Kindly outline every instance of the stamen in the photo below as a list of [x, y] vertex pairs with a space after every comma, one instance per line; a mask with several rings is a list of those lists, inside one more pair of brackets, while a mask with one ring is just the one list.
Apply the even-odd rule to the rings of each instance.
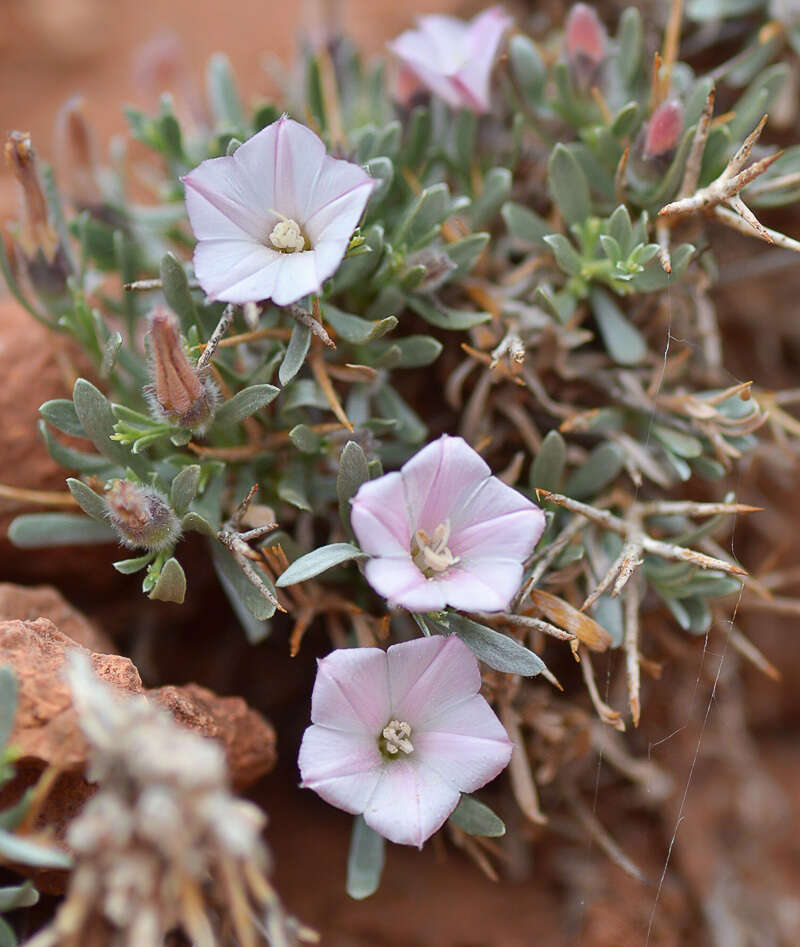
[[286, 218], [281, 215], [281, 219], [274, 226], [269, 236], [270, 242], [274, 248], [282, 252], [298, 252], [306, 249], [306, 240], [297, 222], [290, 218]]
[[449, 540], [451, 529], [449, 520], [445, 520], [436, 527], [431, 539], [422, 528], [416, 531], [411, 548], [412, 559], [419, 569], [429, 578], [438, 573], [442, 573], [459, 562], [459, 558], [453, 555], [447, 544]]
[[412, 731], [410, 726], [407, 722], [392, 719], [382, 731], [382, 748], [389, 756], [395, 756], [401, 752], [407, 755], [413, 752], [414, 748], [409, 738]]

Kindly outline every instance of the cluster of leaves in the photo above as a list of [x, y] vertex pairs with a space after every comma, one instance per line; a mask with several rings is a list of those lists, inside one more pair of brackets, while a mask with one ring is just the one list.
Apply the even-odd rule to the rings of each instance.
[[[659, 210], [678, 195], [714, 80], [675, 60], [661, 67], [660, 92], [679, 102], [684, 129], [660, 162], [636, 161], [656, 96], [640, 13], [624, 11], [597, 84], [581, 84], [566, 57], [518, 32], [500, 69], [501, 108], [483, 119], [432, 100], [402, 108], [392, 104], [383, 67], [367, 68], [346, 41], [305, 56], [302, 80], [280, 103], [245, 108], [225, 57], [213, 57], [207, 71], [208, 122], [179, 121], [179, 106], [166, 94], [156, 115], [128, 109], [132, 135], [154, 153], [152, 202], [136, 204], [118, 171], [95, 169], [99, 202], [78, 207], [65, 180], [60, 197], [49, 172], [44, 180], [62, 251], [44, 282], [31, 267], [24, 281], [4, 257], [9, 286], [36, 317], [82, 344], [107, 395], [86, 379], [77, 380], [72, 399], [44, 403], [40, 431], [54, 459], [78, 475], [68, 486], [84, 514], [42, 513], [18, 517], [10, 537], [22, 547], [113, 541], [102, 485], [120, 478], [159, 489], [186, 531], [205, 535], [219, 579], [251, 641], [266, 636], [277, 607], [293, 614], [292, 649], [317, 614], [331, 623], [333, 640], [353, 602], [363, 609], [352, 632], [360, 642], [386, 636], [379, 607], [355, 569], [337, 568], [360, 556], [350, 531], [348, 502], [362, 482], [404, 462], [434, 430], [457, 430], [482, 449], [507, 480], [547, 504], [549, 527], [529, 566], [516, 612], [498, 617], [447, 614], [420, 619], [424, 632], [458, 632], [490, 668], [528, 676], [546, 671], [543, 661], [520, 642], [544, 632], [569, 640], [574, 649], [634, 648], [641, 607], [663, 601], [683, 629], [703, 634], [712, 622], [714, 600], [739, 589], [738, 569], [709, 538], [735, 505], [670, 504], [667, 499], [680, 481], [723, 478], [741, 454], [753, 448], [764, 415], [749, 384], [726, 386], [707, 289], [715, 268], [702, 228], [672, 247], [655, 225]], [[223, 315], [222, 305], [204, 300], [186, 259], [192, 245], [179, 177], [206, 157], [222, 155], [278, 117], [283, 108], [321, 133], [332, 152], [360, 163], [379, 181], [342, 266], [305, 307], [243, 306], [212, 362], [224, 398], [203, 438], [151, 416], [143, 390], [150, 380], [141, 338], [144, 319], [154, 304], [165, 304], [178, 316], [189, 354], [199, 356]], [[714, 181], [778, 95], [788, 67], [762, 63], [741, 90], [730, 84], [731, 108], [712, 126], [699, 157], [698, 187]], [[153, 598], [180, 603], [188, 584], [175, 546], [113, 563], [123, 574], [145, 570], [143, 590]], [[351, 889], [368, 890], [358, 845], [351, 856]], [[765, 204], [793, 201], [796, 187], [763, 190]], [[780, 182], [796, 168], [791, 151], [768, 171]], [[690, 341], [688, 357], [670, 355], [672, 336]], [[631, 609], [617, 595], [636, 571]], [[327, 574], [312, 596], [293, 585]], [[54, 431], [85, 440], [86, 451], [68, 446]], [[309, 551], [312, 528], [328, 545]], [[259, 525], [274, 518], [281, 528], [263, 531]]]

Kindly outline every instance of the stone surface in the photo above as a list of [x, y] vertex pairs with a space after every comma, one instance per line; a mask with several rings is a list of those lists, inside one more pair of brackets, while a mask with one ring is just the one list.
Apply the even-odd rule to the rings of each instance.
[[27, 621], [32, 621], [38, 618], [45, 618], [52, 622], [61, 632], [90, 651], [107, 654], [113, 653], [114, 647], [110, 639], [91, 621], [66, 601], [59, 591], [51, 586], [36, 586], [30, 587], [7, 583], [0, 583], [0, 622], [16, 619]]
[[[0, 621], [0, 663], [11, 666], [17, 676], [19, 692], [17, 713], [10, 741], [19, 750], [15, 779], [0, 792], [0, 810], [17, 800], [26, 787], [33, 785], [45, 769], [52, 766], [61, 770], [38, 815], [37, 825], [45, 826], [61, 840], [67, 824], [95, 789], [83, 778], [88, 750], [62, 673], [69, 650], [78, 649], [88, 654], [97, 677], [127, 695], [146, 694], [171, 713], [179, 723], [224, 745], [232, 781], [238, 789], [248, 786], [271, 769], [276, 759], [273, 727], [239, 698], [223, 698], [200, 686], [166, 687], [147, 692], [135, 666], [128, 658], [111, 654], [93, 653], [77, 644], [46, 618]], [[49, 873], [36, 879], [45, 891], [59, 892], [64, 879], [57, 873]], [[73, 624], [83, 616], [66, 613]]]

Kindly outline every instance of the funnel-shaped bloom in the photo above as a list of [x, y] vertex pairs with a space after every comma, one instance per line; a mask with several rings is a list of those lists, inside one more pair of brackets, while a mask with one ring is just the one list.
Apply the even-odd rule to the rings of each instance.
[[376, 182], [358, 165], [328, 156], [322, 141], [313, 131], [284, 116], [246, 141], [230, 156], [208, 159], [184, 177], [188, 216], [198, 242], [193, 256], [196, 276], [209, 299], [240, 303], [270, 299], [278, 305], [287, 305], [321, 289], [322, 283], [337, 270]]
[[312, 696], [312, 725], [304, 733], [298, 761], [304, 787], [313, 789], [328, 803], [354, 814], [362, 814], [368, 826], [395, 843], [421, 846], [441, 826], [459, 802], [460, 793], [475, 791], [500, 773], [510, 761], [512, 746], [502, 725], [479, 691], [481, 682], [477, 661], [467, 646], [457, 638], [436, 636], [395, 645], [385, 652], [376, 648], [339, 649], [320, 661]]
[[463, 610], [498, 611], [506, 608], [520, 586], [525, 562], [543, 533], [546, 517], [534, 503], [492, 475], [487, 463], [461, 438], [444, 435], [421, 450], [399, 470], [363, 484], [352, 501], [351, 523], [362, 550], [372, 557], [365, 565], [366, 578], [376, 591], [392, 602], [415, 612], [437, 611], [449, 606]]
[[480, 14], [468, 23], [446, 15], [430, 15], [419, 18], [418, 29], [405, 32], [388, 44], [391, 51], [415, 74], [422, 84], [454, 108], [463, 107], [478, 113], [486, 113], [490, 107], [490, 78], [503, 36], [513, 22], [500, 7], [494, 7]]

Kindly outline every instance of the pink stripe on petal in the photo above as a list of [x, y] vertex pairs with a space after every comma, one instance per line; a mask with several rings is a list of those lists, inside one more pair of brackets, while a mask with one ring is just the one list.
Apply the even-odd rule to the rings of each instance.
[[453, 608], [468, 611], [504, 611], [520, 588], [523, 574], [523, 568], [520, 562], [515, 560], [490, 559], [465, 560], [456, 570], [452, 570], [441, 582], [448, 604]]
[[467, 646], [455, 636], [445, 637], [439, 635], [392, 646], [387, 650], [388, 675], [392, 714], [398, 719], [407, 721], [414, 730], [429, 718], [441, 713], [446, 709], [475, 695], [480, 690], [481, 680], [477, 660]]
[[378, 648], [349, 648], [336, 650], [320, 661], [312, 696], [312, 721], [330, 728], [366, 735], [367, 739], [376, 739], [390, 718], [390, 703], [388, 689], [386, 654]]
[[260, 196], [258, 190], [252, 187], [250, 181], [238, 171], [233, 156], [208, 159], [182, 178], [188, 194], [193, 193], [195, 198], [187, 201], [187, 209], [195, 236], [199, 239], [213, 239], [228, 235], [215, 229], [220, 219], [209, 213], [203, 213], [201, 201], [205, 202], [256, 241], [263, 240], [266, 235], [264, 215], [259, 212]]
[[420, 848], [429, 837], [442, 826], [459, 801], [459, 792], [432, 770], [410, 759], [391, 761], [385, 768], [363, 813], [366, 824], [389, 840], [398, 844], [415, 845]]
[[518, 491], [504, 483], [496, 477], [492, 476], [486, 478], [469, 498], [468, 502], [461, 504], [451, 519], [453, 534], [457, 533], [483, 521], [495, 519], [507, 514], [523, 510], [534, 510], [538, 508]]
[[502, 724], [486, 700], [480, 694], [474, 693], [468, 698], [437, 709], [432, 709], [418, 725], [413, 737], [422, 739], [430, 735], [448, 735], [497, 742], [510, 749], [512, 745]]
[[334, 164], [346, 164], [347, 170], [337, 172], [338, 181], [328, 179], [327, 175], [318, 183], [317, 190], [320, 200], [309, 207], [309, 215], [302, 222], [312, 246], [327, 238], [349, 238], [359, 221], [376, 182], [357, 166], [338, 161]]
[[546, 523], [544, 513], [532, 504], [530, 509], [524, 509], [504, 514], [496, 518], [483, 520], [465, 528], [461, 527], [451, 535], [449, 546], [454, 555], [467, 559], [471, 556], [486, 558], [494, 556], [502, 558], [516, 558], [523, 562], [530, 555], [541, 537]]
[[206, 240], [196, 244], [193, 261], [196, 277], [210, 299], [220, 299], [230, 302], [241, 302], [256, 301], [268, 297], [274, 284], [274, 267], [280, 263], [280, 255], [266, 247], [250, 242]]
[[353, 814], [360, 814], [369, 802], [381, 778], [384, 762], [375, 744], [374, 754], [351, 734], [344, 734], [318, 726], [311, 726], [304, 733], [298, 759], [303, 787], [314, 790], [328, 803]]

